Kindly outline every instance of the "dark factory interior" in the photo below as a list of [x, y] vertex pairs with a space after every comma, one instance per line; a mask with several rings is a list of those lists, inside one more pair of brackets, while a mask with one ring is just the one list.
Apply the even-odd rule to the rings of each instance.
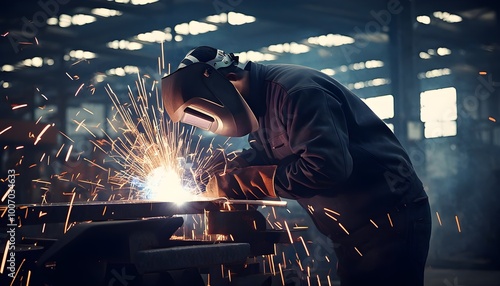
[[321, 71], [351, 90], [392, 130], [408, 154], [428, 196], [432, 221], [430, 244], [424, 272], [425, 286], [500, 286], [500, 127], [500, 5], [494, 0], [356, 0], [352, 1], [246, 0], [23, 0], [5, 2], [0, 10], [0, 221], [1, 285], [341, 285], [334, 243], [317, 229], [307, 214], [316, 210], [302, 208], [295, 200], [286, 198], [278, 200], [212, 199], [184, 194], [186, 185], [194, 188], [189, 169], [221, 154], [228, 157], [249, 146], [248, 137], [227, 137], [184, 124], [171, 122], [162, 102], [162, 78], [174, 73], [187, 52], [199, 46], [210, 46], [238, 56], [240, 62], [301, 65]]

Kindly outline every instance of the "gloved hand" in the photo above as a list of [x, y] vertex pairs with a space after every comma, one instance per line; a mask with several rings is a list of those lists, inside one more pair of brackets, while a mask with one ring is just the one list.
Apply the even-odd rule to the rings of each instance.
[[228, 170], [224, 173], [216, 174], [209, 179], [204, 196], [209, 197], [226, 197], [232, 199], [260, 199], [268, 197], [277, 198], [274, 188], [274, 177], [277, 166], [273, 165], [268, 166], [252, 166]]
[[245, 159], [235, 157], [233, 153], [231, 157], [225, 154], [223, 150], [219, 149], [215, 149], [210, 155], [202, 159], [197, 161], [196, 164], [191, 167], [192, 176], [199, 189], [203, 192], [205, 188], [209, 181], [209, 179], [217, 174], [221, 174], [233, 169], [242, 167], [247, 166]]

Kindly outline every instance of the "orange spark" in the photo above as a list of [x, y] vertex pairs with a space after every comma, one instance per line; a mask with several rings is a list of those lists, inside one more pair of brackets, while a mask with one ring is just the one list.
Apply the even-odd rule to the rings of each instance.
[[65, 160], [65, 162], [67, 162], [70, 156], [71, 152], [73, 148], [73, 145], [70, 145], [70, 146], [67, 153]]
[[5, 201], [5, 200], [11, 191], [14, 187], [12, 184], [11, 187], [7, 189], [7, 190], [3, 196], [1, 200], [2, 202]]
[[83, 108], [83, 110], [93, 115], [94, 115], [94, 113], [86, 108]]
[[378, 227], [378, 226], [371, 218], [370, 221], [377, 229]]
[[7, 254], [10, 252], [8, 251], [10, 244], [10, 242], [7, 238], [6, 243], [6, 245], [4, 250], [3, 255], [2, 261], [0, 267], [0, 274], [4, 274], [3, 273], [7, 258]]
[[349, 233], [345, 227], [340, 223], [339, 222], [339, 226], [347, 233], [348, 236], [349, 234]]
[[74, 96], [76, 97], [82, 88], [83, 88], [84, 84], [83, 82], [77, 90]]
[[29, 105], [27, 104], [18, 104], [20, 105], [16, 105], [12, 107], [12, 110], [20, 109], [21, 108], [26, 107]]
[[60, 148], [56, 154], [56, 159], [58, 157], [63, 148], [65, 144], [63, 143]]
[[9, 130], [13, 127], [11, 126], [8, 127], [4, 129], [5, 130], [0, 131], [0, 135]]
[[496, 119], [494, 117], [490, 116], [487, 118], [491, 121], [496, 123]]
[[335, 221], [337, 221], [337, 219], [328, 213], [324, 212], [326, 213], [324, 214]]
[[285, 281], [283, 272], [282, 268], [281, 263], [278, 263], [278, 266], [281, 278], [282, 284], [283, 285], [285, 285]]
[[436, 210], [436, 215], [440, 226], [442, 226], [442, 224], [440, 216], [438, 212]]
[[455, 215], [455, 218], [458, 230], [459, 234], [461, 231], [461, 229], [460, 225], [458, 215]]
[[387, 213], [387, 216], [390, 223], [391, 227], [393, 227], [393, 222], [392, 221], [389, 213]]
[[309, 256], [310, 256], [310, 254], [305, 242], [302, 236], [299, 237], [299, 238], [301, 241], [303, 245], [306, 252], [306, 255]]
[[293, 240], [290, 230], [286, 221], [284, 221], [285, 225], [290, 241], [291, 244], [293, 244]]
[[354, 247], [354, 248], [358, 253], [360, 256], [363, 256], [361, 252], [356, 248], [358, 247]]
[[16, 278], [23, 265], [26, 260], [25, 257], [21, 262], [16, 272], [15, 273], [14, 278], [13, 276], [12, 281], [10, 285], [10, 286], [14, 285], [14, 281], [16, 281]]
[[62, 132], [60, 130], [59, 133], [69, 140], [74, 143], [74, 140], [73, 140], [68, 136]]
[[43, 134], [47, 131], [50, 126], [51, 128], [51, 124], [49, 124], [44, 127], [44, 128], [37, 137], [34, 143], [34, 145], [38, 145], [37, 144], [41, 139]]
[[73, 205], [74, 200], [76, 195], [76, 193], [73, 193], [71, 201], [69, 207], [65, 223], [64, 229], [64, 233], [66, 233], [68, 229], [68, 224], [71, 212]]
[[330, 212], [338, 216], [340, 216], [340, 214], [339, 213], [328, 208], [324, 208], [325, 211]]
[[487, 75], [487, 72], [485, 71], [480, 71], [479, 74], [482, 75]]

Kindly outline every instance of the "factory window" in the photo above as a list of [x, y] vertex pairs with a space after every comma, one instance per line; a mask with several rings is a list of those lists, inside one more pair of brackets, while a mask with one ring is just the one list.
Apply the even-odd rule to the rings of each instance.
[[457, 117], [457, 98], [456, 89], [452, 87], [438, 89], [425, 91], [420, 94], [421, 115], [420, 116], [421, 121], [424, 122], [424, 136], [427, 138], [432, 138], [454, 136], [457, 134], [457, 127], [456, 123]]
[[372, 110], [379, 118], [383, 120], [385, 119], [389, 119], [394, 117], [394, 99], [392, 95], [382, 95], [384, 96], [379, 96], [367, 98], [362, 100], [372, 109]]
[[[390, 119], [394, 117], [394, 99], [392, 95], [381, 95], [383, 96], [378, 96], [362, 99], [380, 119], [384, 120]], [[394, 132], [394, 125], [391, 123], [385, 122], [390, 129]]]

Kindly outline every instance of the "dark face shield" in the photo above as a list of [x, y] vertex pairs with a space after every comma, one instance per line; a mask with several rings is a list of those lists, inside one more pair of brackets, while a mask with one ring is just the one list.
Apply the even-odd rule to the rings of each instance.
[[255, 116], [241, 95], [231, 83], [231, 82], [213, 67], [205, 63], [198, 62], [186, 66], [167, 76], [162, 79], [162, 97], [165, 108], [172, 121], [176, 122], [180, 121], [217, 134], [225, 136], [237, 137], [246, 135], [258, 129], [258, 124]]

